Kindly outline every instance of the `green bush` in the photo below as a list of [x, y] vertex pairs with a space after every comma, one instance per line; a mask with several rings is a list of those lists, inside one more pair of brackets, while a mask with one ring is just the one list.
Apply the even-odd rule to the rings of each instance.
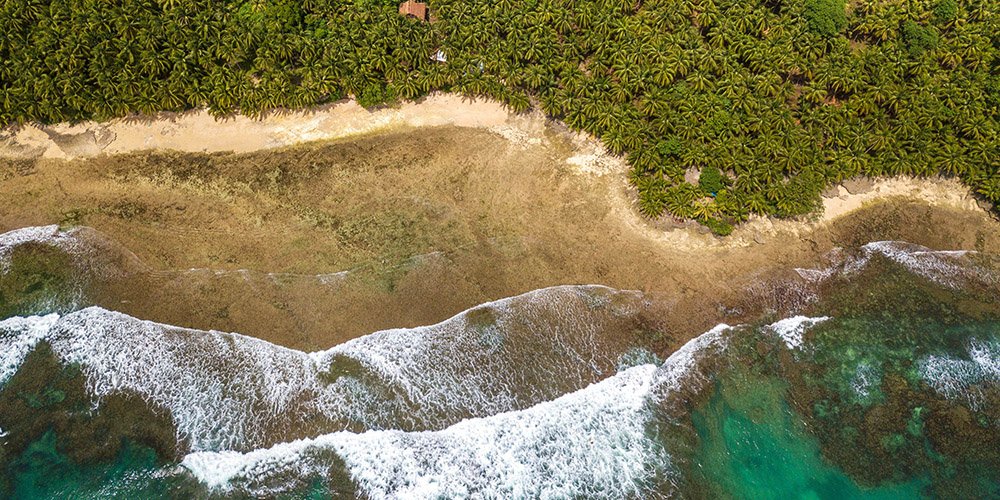
[[712, 218], [704, 220], [702, 223], [707, 227], [715, 234], [719, 236], [727, 236], [731, 234], [733, 230], [733, 225], [726, 221]]
[[[897, 2], [871, 1], [847, 18], [844, 0], [804, 0], [787, 9], [788, 2], [733, 0], [622, 3], [582, 2], [520, 2], [513, 11], [488, 0], [435, 0], [432, 6], [437, 23], [423, 23], [399, 16], [393, 2], [378, 0], [163, 0], [70, 1], [12, 0], [0, 4], [0, 125], [104, 119], [132, 114], [206, 107], [217, 116], [237, 112], [255, 115], [272, 108], [301, 108], [354, 94], [362, 106], [378, 107], [438, 90], [503, 101], [518, 111], [533, 104], [551, 118], [604, 140], [607, 148], [628, 158], [643, 214], [654, 218], [666, 211], [679, 218], [743, 222], [750, 214], [790, 217], [816, 210], [823, 188], [852, 176], [953, 175], [988, 200], [1000, 201], [1000, 175], [994, 158], [1000, 131], [996, 110], [1000, 103], [1000, 81], [994, 66], [1000, 55], [988, 1], [928, 0], [898, 8]], [[692, 165], [715, 165], [698, 184], [685, 182], [683, 173]], [[898, 52], [920, 55], [933, 47], [940, 58], [919, 57], [900, 65]], [[430, 59], [438, 49], [447, 52], [446, 63]], [[80, 214], [67, 213], [65, 224], [79, 223]], [[710, 204], [703, 199], [710, 192], [718, 194]]]
[[366, 85], [356, 97], [358, 104], [365, 108], [374, 108], [387, 105], [395, 102], [396, 97], [386, 85], [376, 84]]
[[942, 0], [933, 8], [933, 13], [936, 20], [943, 23], [948, 23], [957, 19], [959, 9], [956, 0]]
[[666, 206], [666, 202], [667, 184], [661, 177], [644, 177], [637, 181], [640, 212], [647, 217], [654, 218], [662, 214]]
[[902, 29], [902, 33], [904, 41], [911, 55], [918, 56], [925, 51], [936, 48], [938, 41], [938, 36], [934, 28], [922, 26], [911, 20], [904, 22]]
[[671, 157], [678, 158], [682, 153], [683, 147], [681, 141], [676, 136], [672, 136], [658, 143], [657, 149], [661, 156], [666, 157]]
[[824, 37], [830, 38], [842, 32], [847, 26], [847, 19], [845, 11], [845, 4], [844, 0], [806, 0], [805, 7], [805, 17], [811, 31]]
[[723, 174], [717, 167], [711, 166], [702, 169], [699, 178], [699, 186], [707, 193], [714, 195], [718, 193], [725, 188], [725, 180]]

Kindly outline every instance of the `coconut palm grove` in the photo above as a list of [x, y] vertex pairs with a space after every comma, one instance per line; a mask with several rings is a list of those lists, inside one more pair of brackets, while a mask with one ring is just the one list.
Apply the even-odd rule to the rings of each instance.
[[[213, 113], [258, 115], [272, 108], [301, 108], [354, 96], [365, 107], [387, 106], [437, 90], [501, 100], [517, 113], [535, 108], [577, 130], [598, 136], [610, 151], [627, 157], [643, 214], [653, 218], [665, 213], [701, 222], [722, 235], [753, 214], [789, 217], [814, 212], [824, 189], [851, 176], [944, 175], [960, 178], [987, 202], [1000, 202], [1000, 145], [997, 118], [1000, 107], [1000, 3], [989, 0], [694, 0], [431, 0], [429, 22], [401, 16], [396, 1], [361, 0], [5, 0], [0, 9], [0, 125], [110, 119], [130, 115], [208, 107]], [[700, 173], [700, 183], [686, 182], [685, 173]]]

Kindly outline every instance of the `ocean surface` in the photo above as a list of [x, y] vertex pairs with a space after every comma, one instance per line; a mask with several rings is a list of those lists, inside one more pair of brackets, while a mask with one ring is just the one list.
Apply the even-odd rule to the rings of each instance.
[[0, 498], [313, 498], [361, 496], [375, 498], [831, 498], [1000, 497], [1000, 276], [995, 256], [963, 251], [936, 251], [904, 242], [884, 241], [839, 251], [826, 269], [795, 269], [794, 278], [774, 286], [793, 288], [801, 303], [792, 314], [766, 312], [751, 324], [721, 324], [662, 356], [650, 347], [663, 335], [648, 318], [648, 296], [596, 285], [551, 287], [478, 306], [434, 326], [380, 331], [319, 352], [300, 352], [235, 333], [192, 330], [148, 321], [90, 305], [78, 269], [88, 251], [71, 231], [29, 227], [0, 237]]

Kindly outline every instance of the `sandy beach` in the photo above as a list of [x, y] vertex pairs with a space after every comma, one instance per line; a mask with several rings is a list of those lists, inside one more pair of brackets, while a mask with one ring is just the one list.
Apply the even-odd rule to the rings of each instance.
[[[154, 150], [196, 153], [245, 153], [389, 131], [394, 129], [445, 126], [485, 129], [500, 134], [515, 144], [523, 146], [541, 144], [545, 130], [552, 126], [539, 111], [515, 116], [500, 103], [487, 100], [473, 100], [452, 94], [435, 93], [416, 102], [405, 102], [397, 107], [367, 110], [351, 99], [306, 110], [276, 110], [257, 120], [241, 115], [214, 117], [206, 110], [119, 119], [104, 123], [88, 122], [47, 126], [35, 125], [0, 130], [0, 159], [55, 159], [70, 160]], [[877, 199], [901, 196], [939, 206], [973, 210], [978, 208], [967, 188], [954, 179], [893, 178], [872, 180], [856, 180], [824, 192], [822, 213], [814, 221], [830, 221]], [[595, 139], [561, 130], [573, 145], [573, 154], [565, 160], [584, 174], [623, 176], [628, 167], [622, 158], [608, 154]], [[773, 224], [750, 223], [742, 228], [756, 233], [768, 230]], [[728, 245], [739, 239], [738, 235], [727, 240]]]
[[118, 119], [105, 123], [88, 122], [47, 126], [30, 125], [0, 132], [0, 157], [63, 159], [89, 158], [102, 154], [117, 154], [148, 150], [166, 150], [182, 152], [227, 152], [244, 153], [370, 133], [401, 127], [420, 127], [450, 125], [465, 127], [504, 127], [510, 120], [509, 113], [498, 103], [482, 100], [474, 101], [451, 94], [434, 94], [416, 102], [405, 102], [397, 108], [386, 108], [370, 111], [349, 100], [300, 111], [272, 111], [259, 120], [240, 115], [216, 118], [206, 110], [196, 110], [182, 113], [163, 113], [153, 116]]
[[671, 346], [713, 325], [764, 276], [824, 265], [831, 250], [877, 239], [901, 239], [939, 249], [1000, 250], [1000, 227], [959, 182], [945, 179], [853, 180], [825, 194], [823, 212], [805, 220], [754, 219], [722, 239], [695, 224], [639, 217], [623, 160], [604, 151], [600, 143], [536, 114], [510, 115], [500, 104], [437, 94], [418, 102], [370, 112], [348, 101], [308, 111], [273, 113], [258, 121], [239, 116], [218, 120], [203, 111], [110, 122], [23, 128], [0, 133], [0, 231], [51, 224], [89, 227], [128, 259], [110, 259], [107, 266], [135, 263], [124, 276], [101, 283], [98, 302], [131, 315], [182, 326], [243, 332], [300, 349], [323, 348], [378, 329], [434, 323], [479, 303], [558, 284], [591, 283], [647, 291], [678, 312]]

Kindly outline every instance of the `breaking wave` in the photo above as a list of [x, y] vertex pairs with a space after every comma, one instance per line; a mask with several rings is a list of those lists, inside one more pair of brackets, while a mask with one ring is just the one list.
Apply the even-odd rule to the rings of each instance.
[[19, 248], [28, 245], [37, 245], [57, 249], [69, 256], [74, 269], [90, 279], [109, 279], [127, 274], [142, 267], [137, 256], [106, 238], [95, 230], [85, 227], [80, 227], [63, 230], [56, 225], [21, 228], [0, 234], [0, 276], [10, 271], [14, 252]]
[[[338, 477], [370, 498], [511, 497], [645, 497], [676, 494], [685, 482], [679, 459], [665, 443], [663, 433], [678, 428], [697, 393], [714, 380], [734, 338], [772, 338], [781, 349], [810, 352], [809, 329], [832, 318], [794, 317], [758, 327], [720, 325], [686, 343], [659, 366], [649, 363], [615, 370], [627, 349], [604, 340], [599, 329], [636, 313], [639, 294], [597, 287], [555, 287], [479, 306], [435, 326], [379, 332], [318, 353], [303, 353], [237, 334], [188, 330], [140, 320], [94, 307], [66, 315], [8, 319], [0, 323], [4, 383], [36, 343], [47, 342], [62, 363], [79, 365], [91, 393], [99, 399], [119, 392], [139, 394], [149, 405], [167, 408], [190, 451], [170, 474], [189, 477], [217, 493], [268, 497], [299, 492], [313, 484], [335, 484]], [[924, 381], [946, 395], [977, 399], [976, 384], [998, 383], [1000, 347], [973, 339], [968, 346], [969, 359], [929, 355], [918, 364]], [[872, 377], [861, 364], [852, 384], [859, 393], [871, 390]], [[528, 351], [543, 353], [538, 359], [527, 358]]]
[[922, 378], [935, 390], [949, 398], [966, 400], [972, 409], [982, 408], [985, 385], [995, 387], [1000, 383], [1000, 343], [971, 339], [967, 346], [967, 358], [945, 355], [929, 355], [918, 361], [917, 365]]
[[20, 317], [8, 318], [0, 322], [0, 364], [0, 389], [15, 374], [27, 355], [34, 349], [38, 342], [47, 336], [52, 327], [60, 317], [57, 313], [44, 316]]
[[955, 289], [960, 289], [971, 284], [996, 286], [1000, 281], [991, 266], [983, 266], [976, 262], [975, 257], [987, 258], [978, 252], [966, 250], [933, 250], [923, 246], [901, 241], [877, 241], [862, 245], [860, 255], [847, 257], [840, 250], [830, 256], [834, 261], [834, 265], [821, 269], [795, 269], [800, 276], [810, 282], [820, 282], [834, 276], [852, 276], [866, 267], [874, 257], [882, 257], [902, 266], [912, 273], [944, 287]]
[[655, 434], [657, 420], [667, 417], [666, 408], [686, 390], [708, 377], [698, 371], [699, 364], [725, 351], [726, 336], [736, 331], [727, 325], [721, 325], [683, 345], [660, 366], [646, 364], [632, 367], [585, 388], [523, 410], [465, 420], [440, 431], [416, 432], [388, 430], [357, 433], [339, 432], [244, 453], [230, 451], [193, 453], [185, 457], [181, 465], [206, 485], [219, 491], [237, 491], [256, 496], [275, 496], [317, 480], [329, 481], [336, 468], [331, 456], [341, 457], [351, 478], [367, 497], [378, 498], [446, 498], [473, 496], [491, 498], [634, 498], [667, 495], [678, 487], [678, 473], [669, 454]]
[[789, 349], [801, 349], [803, 342], [803, 336], [805, 331], [810, 327], [828, 320], [830, 317], [824, 317], [812, 318], [804, 316], [796, 316], [781, 320], [770, 325], [769, 328], [781, 338]]
[[184, 329], [136, 319], [123, 314], [92, 307], [62, 316], [15, 318], [0, 323], [0, 347], [3, 353], [3, 380], [7, 380], [35, 344], [45, 340], [62, 363], [79, 365], [86, 378], [89, 392], [99, 400], [111, 394], [132, 393], [172, 414], [179, 438], [195, 450], [251, 449], [294, 437], [332, 430], [402, 429], [409, 430], [439, 429], [468, 418], [526, 408], [611, 376], [630, 346], [610, 331], [629, 331], [642, 307], [642, 295], [593, 286], [567, 286], [534, 291], [524, 295], [485, 304], [433, 326], [377, 332], [321, 352], [304, 353], [238, 334]]
[[75, 237], [73, 231], [60, 231], [57, 225], [46, 226], [28, 227], [7, 232], [0, 235], [0, 273], [5, 273], [10, 269], [12, 252], [20, 246], [30, 243], [36, 243], [50, 245], [70, 253], [77, 253], [81, 251], [81, 246]]
[[252, 495], [275, 495], [275, 483], [287, 488], [282, 479], [292, 477], [299, 481], [313, 480], [326, 474], [330, 466], [329, 450], [343, 458], [353, 480], [367, 496], [375, 498], [429, 498], [477, 496], [496, 498], [583, 497], [597, 496], [614, 498], [643, 496], [644, 485], [669, 468], [669, 459], [645, 433], [652, 412], [646, 404], [656, 366], [642, 364], [574, 393], [520, 411], [467, 420], [436, 432], [371, 431], [358, 434], [341, 432], [243, 454], [231, 452], [189, 454], [181, 464], [209, 486], [226, 489], [237, 488]]

